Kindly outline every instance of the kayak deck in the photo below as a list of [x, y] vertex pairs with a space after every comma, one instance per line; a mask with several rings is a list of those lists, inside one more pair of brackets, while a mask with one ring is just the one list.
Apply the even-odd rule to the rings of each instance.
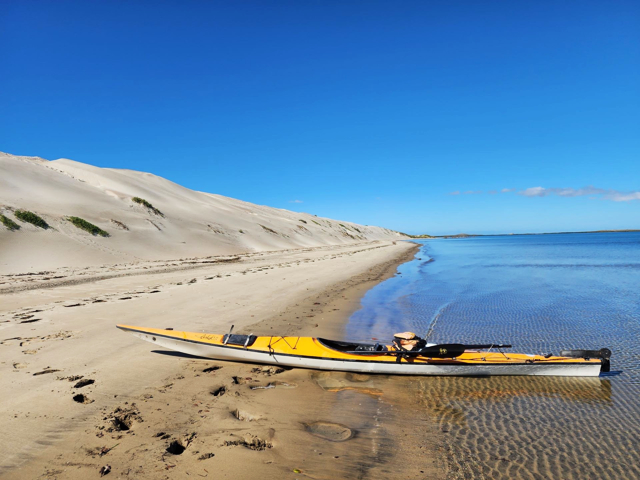
[[[601, 359], [534, 355], [496, 351], [469, 350], [451, 358], [437, 358], [418, 355], [412, 356], [403, 355], [392, 345], [370, 345], [380, 350], [369, 349], [360, 352], [344, 351], [338, 345], [350, 345], [345, 342], [336, 342], [311, 337], [265, 336], [224, 335], [118, 325], [119, 329], [132, 333], [142, 339], [158, 345], [185, 353], [214, 359], [283, 365], [297, 367], [358, 372], [414, 375], [530, 375], [598, 376], [603, 363]], [[357, 344], [353, 346], [364, 345], [369, 348], [369, 344]]]

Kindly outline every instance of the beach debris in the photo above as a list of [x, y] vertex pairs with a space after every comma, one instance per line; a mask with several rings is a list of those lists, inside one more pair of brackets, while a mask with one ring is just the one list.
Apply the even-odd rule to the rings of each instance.
[[84, 304], [78, 303], [74, 303], [76, 304], [63, 305], [64, 307], [69, 308], [74, 307], [81, 306]]
[[196, 432], [193, 432], [187, 437], [186, 442], [186, 447], [188, 447], [196, 437]]
[[102, 467], [99, 472], [101, 477], [102, 477], [110, 473], [111, 471], [111, 467], [110, 465], [106, 465]]
[[102, 447], [96, 447], [91, 449], [87, 449], [87, 454], [93, 457], [97, 456], [101, 457], [106, 455], [114, 449], [120, 444], [118, 443], [111, 447], [104, 446]]
[[233, 376], [232, 379], [234, 384], [237, 385], [241, 385], [246, 383], [252, 380], [252, 378], [251, 377], [247, 377]]
[[284, 368], [271, 366], [272, 367], [257, 367], [252, 369], [252, 373], [262, 374], [268, 376], [279, 374], [284, 372], [285, 370]]
[[70, 382], [76, 381], [81, 379], [84, 377], [81, 375], [74, 375], [72, 376], [61, 377], [59, 376], [58, 375], [57, 380], [67, 380]]
[[260, 451], [274, 447], [270, 442], [265, 441], [254, 435], [248, 434], [245, 438], [237, 440], [229, 440], [224, 442], [224, 446], [242, 446], [251, 450]]
[[259, 420], [260, 418], [259, 416], [255, 416], [245, 411], [244, 411], [237, 409], [231, 412], [232, 415], [237, 419], [241, 421], [245, 421], [250, 422], [255, 420]]
[[197, 282], [197, 280], [198, 279], [195, 278], [191, 279], [188, 283], [188, 284], [192, 284]]
[[200, 455], [198, 458], [198, 460], [204, 460], [209, 459], [214, 457], [216, 455], [213, 453], [207, 453]]
[[292, 470], [294, 473], [301, 473], [303, 472], [299, 469], [295, 468]]
[[251, 386], [251, 390], [271, 389], [279, 387], [282, 388], [289, 388], [287, 389], [296, 388], [298, 384], [279, 381], [275, 381], [262, 386], [261, 385]]
[[309, 424], [303, 424], [306, 430], [313, 435], [334, 442], [342, 442], [351, 439], [354, 435], [354, 431], [348, 427], [340, 424], [321, 421], [317, 421]]
[[77, 403], [86, 404], [92, 403], [94, 401], [90, 399], [85, 395], [83, 394], [77, 394], [73, 396], [73, 400]]
[[34, 373], [33, 376], [35, 376], [53, 373], [61, 371], [58, 369], [54, 369], [46, 368], [46, 369], [39, 372]]
[[95, 380], [91, 379], [85, 379], [78, 381], [74, 386], [73, 388], [81, 388], [95, 383]]
[[212, 396], [218, 397], [224, 395], [226, 392], [226, 388], [225, 386], [221, 386], [214, 389], [210, 392]]

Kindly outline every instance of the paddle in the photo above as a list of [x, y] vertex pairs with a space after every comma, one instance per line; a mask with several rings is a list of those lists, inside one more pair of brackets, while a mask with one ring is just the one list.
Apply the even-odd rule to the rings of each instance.
[[363, 355], [381, 355], [423, 356], [433, 358], [454, 358], [459, 356], [467, 350], [476, 350], [494, 348], [511, 348], [511, 345], [501, 344], [473, 344], [469, 345], [461, 344], [439, 344], [430, 346], [415, 350], [372, 351], [348, 351], [343, 353]]

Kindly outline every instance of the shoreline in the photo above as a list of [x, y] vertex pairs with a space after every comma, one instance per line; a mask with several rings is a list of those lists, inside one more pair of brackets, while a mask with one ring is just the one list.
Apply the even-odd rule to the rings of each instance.
[[[362, 298], [370, 289], [395, 275], [397, 267], [413, 259], [419, 250], [420, 245], [414, 242], [406, 241], [414, 245], [404, 252], [382, 263], [374, 265], [366, 271], [337, 284], [332, 285], [328, 288], [288, 307], [280, 313], [245, 328], [247, 332], [251, 331], [259, 335], [269, 335], [274, 327], [280, 332], [290, 336], [300, 335], [301, 331], [307, 330], [311, 327], [315, 336], [343, 339], [344, 332], [351, 315], [360, 308]], [[293, 318], [300, 320], [296, 323], [292, 323]]]
[[[2, 358], [5, 370], [3, 391], [13, 391], [12, 398], [3, 402], [4, 443], [14, 442], [14, 449], [0, 459], [0, 473], [5, 478], [46, 475], [52, 478], [87, 478], [108, 463], [118, 476], [137, 478], [182, 478], [186, 474], [207, 475], [211, 470], [235, 478], [254, 478], [253, 471], [260, 467], [263, 478], [279, 478], [298, 469], [315, 478], [334, 478], [384, 470], [386, 465], [403, 470], [394, 460], [406, 456], [394, 446], [396, 418], [410, 417], [408, 410], [398, 411], [381, 390], [372, 394], [377, 378], [355, 378], [342, 373], [276, 369], [192, 358], [164, 351], [151, 351], [143, 341], [100, 327], [105, 343], [123, 344], [114, 350], [93, 345], [74, 355], [85, 361], [63, 361], [82, 335], [74, 333], [47, 356], [51, 334], [31, 341], [37, 349], [32, 358], [25, 352], [31, 347], [11, 341]], [[350, 314], [359, 307], [361, 297], [374, 285], [394, 274], [398, 265], [413, 258], [419, 246], [410, 242], [365, 244], [282, 252], [198, 269], [196, 279], [174, 282], [188, 275], [185, 271], [118, 278], [57, 288], [28, 290], [4, 296], [6, 310], [0, 313], [0, 329], [17, 316], [26, 317], [38, 304], [51, 323], [62, 323], [87, 308], [94, 311], [111, 305], [109, 315], [88, 315], [97, 322], [131, 321], [166, 327], [174, 312], [192, 313], [184, 328], [198, 331], [212, 320], [200, 310], [214, 304], [219, 316], [217, 329], [234, 322], [239, 330], [262, 332], [273, 329], [286, 334], [341, 336]], [[331, 430], [348, 424], [355, 435], [345, 443], [333, 442], [309, 430], [318, 422]], [[96, 383], [82, 387], [57, 379], [80, 374]], [[172, 441], [185, 447], [181, 456], [166, 452]], [[127, 295], [142, 304], [135, 309], [125, 308]], [[276, 269], [281, 269], [284, 288], [276, 288]], [[251, 285], [272, 290], [251, 295]], [[35, 376], [36, 368], [61, 372]], [[80, 395], [91, 403], [79, 404], [70, 397]], [[95, 452], [118, 445], [102, 457]], [[128, 424], [126, 431], [114, 429], [114, 425]], [[29, 429], [36, 429], [37, 436], [28, 436]], [[144, 319], [135, 313], [147, 310]], [[92, 329], [85, 325], [85, 339]], [[159, 296], [148, 295], [155, 291], [165, 292]], [[0, 330], [3, 338], [14, 336]], [[126, 355], [126, 366], [118, 359]], [[217, 292], [211, 301], [205, 297]]]

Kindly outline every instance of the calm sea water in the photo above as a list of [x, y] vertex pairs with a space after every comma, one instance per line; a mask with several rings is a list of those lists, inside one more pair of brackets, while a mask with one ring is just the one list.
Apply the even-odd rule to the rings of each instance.
[[508, 377], [482, 378], [420, 377], [409, 381], [424, 411], [438, 422], [444, 437], [442, 452], [451, 478], [602, 479], [640, 479], [640, 233], [605, 233], [467, 238], [424, 241], [416, 259], [399, 267], [399, 274], [369, 291], [346, 329], [350, 339], [390, 339], [394, 332], [409, 330], [428, 337], [429, 342], [511, 343], [514, 351], [533, 353], [557, 352], [566, 348], [612, 349], [612, 374], [601, 378]]

